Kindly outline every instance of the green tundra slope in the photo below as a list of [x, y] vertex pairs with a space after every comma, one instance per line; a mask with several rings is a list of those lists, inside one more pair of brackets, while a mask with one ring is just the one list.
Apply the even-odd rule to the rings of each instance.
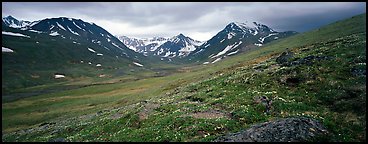
[[[312, 141], [366, 141], [366, 13], [325, 26], [315, 30], [270, 43], [261, 49], [255, 50], [248, 53], [237, 55], [211, 65], [193, 67], [182, 70], [178, 73], [163, 77], [149, 78], [132, 82], [93, 86], [27, 98], [7, 103], [3, 103], [2, 108], [2, 141], [212, 141], [229, 133], [237, 132], [259, 123], [287, 117], [309, 117], [320, 121], [328, 131], [328, 135], [309, 140]], [[258, 96], [265, 96], [273, 101], [270, 111], [267, 113], [264, 106], [255, 102]]]

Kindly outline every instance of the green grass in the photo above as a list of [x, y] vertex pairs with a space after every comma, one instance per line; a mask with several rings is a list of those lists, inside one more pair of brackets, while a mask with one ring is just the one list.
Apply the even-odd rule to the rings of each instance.
[[[149, 77], [135, 81], [115, 82], [119, 79], [110, 79], [116, 83], [103, 85], [97, 85], [21, 99], [14, 102], [3, 103], [2, 108], [3, 141], [47, 141], [53, 138], [62, 137], [70, 141], [211, 141], [230, 132], [237, 132], [254, 124], [280, 118], [304, 116], [314, 118], [322, 122], [330, 132], [329, 137], [323, 137], [316, 140], [345, 142], [354, 141], [365, 141], [366, 76], [355, 76], [350, 73], [351, 68], [366, 69], [365, 63], [366, 47], [365, 15], [361, 15], [347, 21], [339, 22], [314, 31], [298, 35], [272, 43], [260, 49], [227, 58], [212, 65], [202, 66], [189, 66], [185, 69], [163, 77]], [[309, 55], [320, 55], [332, 57], [328, 60], [314, 61], [312, 66], [300, 65], [288, 67], [278, 67], [274, 59], [282, 52], [287, 48], [295, 53], [295, 58], [303, 58]], [[37, 128], [39, 124], [47, 121], [56, 121], [58, 125], [44, 131], [34, 131], [30, 133], [8, 133], [16, 130], [31, 127]], [[270, 114], [264, 114], [264, 106], [254, 103], [253, 98], [262, 95], [273, 98], [273, 107]], [[225, 117], [212, 119], [192, 117], [194, 114], [209, 112], [214, 110], [222, 112]], [[147, 119], [139, 120], [139, 115], [144, 109], [144, 100], [148, 100], [148, 104], [155, 103], [160, 105], [147, 114]], [[91, 119], [78, 119], [77, 116], [93, 113], [106, 109], [110, 110]], [[294, 78], [300, 80], [292, 84], [285, 82], [286, 78]], [[113, 114], [122, 114], [119, 119], [110, 119]], [[355, 22], [358, 26], [348, 29]], [[55, 134], [51, 134], [54, 129], [60, 130]], [[121, 108], [120, 112], [113, 108]], [[344, 27], [348, 28], [341, 31]]]

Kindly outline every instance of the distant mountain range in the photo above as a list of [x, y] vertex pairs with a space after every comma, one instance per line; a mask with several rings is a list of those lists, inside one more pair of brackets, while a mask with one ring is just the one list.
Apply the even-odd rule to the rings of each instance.
[[127, 47], [139, 53], [143, 53], [146, 57], [148, 55], [161, 57], [161, 59], [166, 58], [172, 59], [179, 58], [187, 60], [189, 61], [204, 62], [204, 64], [214, 63], [226, 57], [255, 48], [260, 47], [269, 42], [296, 34], [298, 33], [294, 31], [278, 32], [267, 26], [256, 22], [248, 23], [233, 22], [229, 24], [222, 30], [209, 40], [205, 42], [198, 41], [184, 35], [180, 34], [171, 38], [158, 37], [141, 39], [139, 38], [132, 38], [125, 36], [117, 36]]
[[15, 18], [9, 15], [10, 16], [7, 16], [3, 18], [2, 17], [3, 25], [8, 26], [14, 28], [20, 28], [25, 27], [31, 24], [31, 22], [30, 21], [26, 21], [18, 20]]
[[267, 26], [256, 22], [247, 23], [233, 22], [228, 25], [209, 40], [204, 42], [195, 40], [180, 33], [179, 35], [168, 38], [163, 37], [143, 38], [131, 38], [127, 36], [114, 36], [102, 28], [92, 23], [85, 22], [79, 19], [68, 18], [64, 17], [47, 19], [32, 22], [28, 21], [18, 20], [12, 16], [3, 17], [3, 29], [4, 27], [16, 28], [24, 31], [28, 31], [43, 34], [47, 34], [53, 37], [60, 37], [64, 39], [68, 39], [74, 43], [81, 43], [77, 41], [84, 40], [98, 45], [98, 49], [102, 49], [107, 50], [116, 57], [135, 58], [144, 56], [157, 57], [163, 60], [169, 60], [169, 61], [181, 59], [187, 62], [202, 62], [205, 64], [214, 63], [228, 56], [260, 47], [269, 42], [296, 34], [297, 32], [292, 31], [278, 32]]
[[[27, 79], [24, 75], [29, 75], [30, 72], [34, 73], [30, 75], [52, 75], [49, 73], [43, 73], [43, 69], [55, 73], [69, 73], [69, 75], [86, 75], [81, 72], [67, 72], [71, 68], [79, 69], [82, 67], [87, 67], [87, 69], [111, 69], [120, 70], [113, 75], [133, 73], [136, 68], [147, 68], [152, 64], [171, 62], [178, 63], [184, 63], [209, 64], [217, 62], [228, 56], [260, 47], [267, 43], [296, 34], [294, 31], [278, 32], [265, 25], [254, 22], [248, 23], [233, 22], [229, 24], [222, 30], [209, 40], [204, 42], [195, 40], [180, 33], [170, 38], [159, 37], [147, 38], [132, 38], [125, 36], [115, 36], [96, 24], [78, 19], [64, 17], [54, 18], [49, 18], [31, 22], [17, 19], [11, 16], [2, 17], [2, 56], [7, 60], [3, 62], [3, 78], [21, 77]], [[94, 71], [86, 71], [90, 75], [102, 72]], [[12, 82], [16, 83], [16, 81], [7, 80], [6, 82]], [[14, 85], [25, 85], [20, 82]], [[25, 67], [29, 72], [22, 71]]]
[[118, 36], [119, 39], [126, 45], [131, 49], [137, 51], [135, 52], [143, 53], [145, 56], [150, 55], [159, 56], [162, 58], [173, 58], [177, 57], [182, 58], [190, 54], [190, 52], [195, 51], [196, 47], [200, 46], [203, 42], [195, 40], [182, 34], [169, 38], [160, 37], [146, 38], [141, 39], [135, 38], [130, 38], [126, 36]]

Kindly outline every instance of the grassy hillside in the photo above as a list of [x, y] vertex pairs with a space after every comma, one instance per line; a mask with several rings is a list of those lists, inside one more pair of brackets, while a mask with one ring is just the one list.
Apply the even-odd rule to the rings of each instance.
[[[2, 45], [15, 51], [12, 53], [2, 53], [2, 94], [8, 95], [18, 89], [22, 89], [39, 85], [55, 84], [59, 82], [66, 82], [85, 78], [98, 79], [102, 73], [107, 77], [112, 77], [114, 78], [126, 75], [136, 75], [137, 73], [151, 73], [153, 76], [156, 71], [149, 69], [154, 66], [165, 67], [172, 66], [175, 64], [166, 63], [154, 57], [145, 57], [130, 50], [124, 52], [107, 42], [97, 43], [93, 43], [85, 37], [77, 36], [73, 34], [64, 34], [63, 37], [59, 36], [54, 37], [44, 33], [38, 33], [11, 28], [7, 27], [3, 27], [3, 31], [17, 33], [23, 33], [31, 38], [2, 35]], [[60, 73], [65, 74], [66, 79], [54, 79], [54, 73]], [[133, 62], [143, 63], [143, 67], [136, 66]], [[95, 54], [86, 48], [91, 48], [95, 50]], [[94, 40], [99, 37], [89, 37]], [[101, 67], [97, 67], [96, 64], [101, 64]], [[99, 56], [97, 53], [104, 54]], [[108, 45], [110, 49], [106, 47]]]
[[[60, 138], [67, 141], [211, 141], [230, 132], [236, 132], [257, 123], [285, 117], [294, 117], [303, 116], [315, 118], [323, 123], [329, 131], [330, 136], [317, 139], [323, 141], [365, 141], [366, 117], [366, 62], [366, 20], [364, 14], [320, 28], [316, 30], [273, 42], [260, 49], [247, 53], [230, 57], [213, 65], [188, 67], [182, 69], [176, 73], [168, 76], [143, 79], [135, 81], [115, 83], [106, 85], [97, 85], [27, 98], [7, 103], [3, 103], [2, 108], [3, 141], [47, 141]], [[275, 61], [281, 52], [285, 52], [286, 48], [295, 54], [288, 62], [304, 62], [299, 64], [284, 66]], [[264, 113], [265, 106], [254, 103], [254, 97], [263, 96], [274, 99], [270, 113]], [[13, 131], [28, 128], [32, 129], [14, 132]]]

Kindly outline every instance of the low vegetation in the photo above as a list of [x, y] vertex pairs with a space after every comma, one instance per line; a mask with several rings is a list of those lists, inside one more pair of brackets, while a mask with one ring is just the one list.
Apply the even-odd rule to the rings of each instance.
[[[330, 133], [326, 136], [317, 138], [310, 141], [324, 141], [339, 142], [366, 141], [366, 38], [365, 25], [359, 25], [360, 29], [353, 28], [321, 40], [310, 40], [302, 41], [303, 37], [330, 35], [332, 31], [339, 31], [338, 29], [350, 23], [356, 23], [362, 20], [365, 14], [346, 21], [339, 22], [321, 29], [288, 38], [283, 41], [276, 41], [261, 49], [228, 58], [213, 65], [192, 67], [164, 77], [156, 77], [132, 81], [101, 85], [97, 85], [21, 99], [14, 102], [3, 103], [2, 108], [3, 141], [213, 141], [222, 136], [248, 128], [255, 124], [290, 117], [307, 117], [315, 119], [321, 122]], [[266, 106], [257, 99], [263, 96], [272, 101], [268, 111]]]

